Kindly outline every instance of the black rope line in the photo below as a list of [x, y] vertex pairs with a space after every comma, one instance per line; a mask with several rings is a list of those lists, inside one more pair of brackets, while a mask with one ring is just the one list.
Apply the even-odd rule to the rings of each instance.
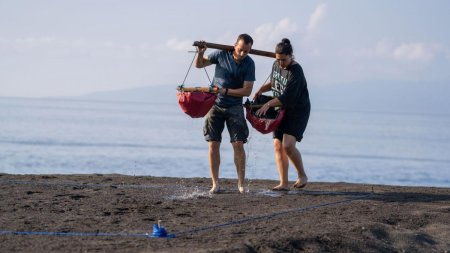
[[[266, 219], [266, 220], [275, 218], [276, 217], [292, 213], [302, 213], [307, 211], [329, 206], [336, 206], [350, 203], [358, 200], [362, 200], [373, 195], [371, 193], [366, 195], [362, 196], [340, 201], [325, 203], [299, 208], [277, 212], [271, 213], [266, 215], [256, 216], [246, 218], [242, 219], [214, 225], [201, 227], [177, 232], [172, 234], [169, 238], [173, 238], [179, 235], [195, 233], [235, 225]], [[120, 233], [98, 232], [60, 232], [38, 231], [15, 231], [1, 230], [0, 235], [37, 235], [60, 236], [102, 236], [111, 237], [115, 236], [126, 237], [140, 237], [155, 238], [151, 234], [147, 233]]]
[[[197, 55], [198, 54], [198, 50], [196, 50], [193, 58], [186, 74], [182, 83], [181, 87], [183, 87], [190, 71]], [[211, 87], [212, 86], [214, 85], [212, 83], [210, 77], [207, 71], [205, 65], [203, 68], [205, 72], [207, 77]]]
[[190, 65], [186, 74], [183, 81], [181, 86], [184, 86], [186, 80], [192, 66], [198, 52], [199, 51], [195, 51], [195, 53]]
[[203, 67], [207, 76], [208, 79], [211, 86], [213, 86], [213, 83], [212, 83], [210, 78], [206, 69], [206, 67]]
[[219, 224], [215, 225], [202, 227], [178, 232], [174, 233], [176, 235], [194, 233], [202, 231], [210, 230], [218, 228], [245, 223], [259, 220], [270, 219], [283, 215], [293, 213], [300, 213], [319, 208], [329, 206], [336, 206], [353, 202], [353, 201], [360, 200], [370, 197], [373, 194], [369, 194], [359, 197], [355, 197], [351, 199], [334, 202], [326, 203], [299, 208], [288, 210], [273, 213], [265, 215], [251, 217]]

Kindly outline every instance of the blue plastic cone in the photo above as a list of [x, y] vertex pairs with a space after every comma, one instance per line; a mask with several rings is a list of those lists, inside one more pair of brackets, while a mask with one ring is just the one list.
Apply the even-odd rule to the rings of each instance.
[[160, 226], [157, 224], [153, 224], [153, 232], [151, 236], [151, 237], [158, 238], [166, 238], [166, 237], [170, 238], [174, 238], [176, 236], [173, 234], [169, 234], [168, 236], [166, 229], [164, 227]]

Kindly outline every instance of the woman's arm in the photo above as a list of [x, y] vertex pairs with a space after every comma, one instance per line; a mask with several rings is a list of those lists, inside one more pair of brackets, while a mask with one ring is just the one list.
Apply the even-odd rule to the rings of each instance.
[[278, 98], [274, 98], [264, 104], [262, 107], [255, 112], [256, 116], [258, 116], [265, 115], [267, 111], [268, 111], [270, 107], [278, 107], [283, 105], [279, 99]]
[[259, 89], [255, 94], [253, 98], [253, 100], [254, 100], [263, 93], [271, 90], [271, 83], [269, 80], [269, 82], [261, 86]]

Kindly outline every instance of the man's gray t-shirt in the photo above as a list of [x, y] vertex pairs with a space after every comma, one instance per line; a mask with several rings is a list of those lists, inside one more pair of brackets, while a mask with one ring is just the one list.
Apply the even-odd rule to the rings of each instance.
[[[234, 89], [243, 88], [243, 81], [255, 81], [255, 65], [253, 60], [248, 55], [242, 60], [240, 64], [237, 64], [234, 60], [232, 54], [234, 52], [230, 51], [217, 50], [208, 55], [208, 58], [211, 63], [216, 65], [215, 68], [215, 73], [213, 81], [213, 85], [225, 88]], [[223, 107], [229, 107], [235, 105], [241, 105], [243, 97], [226, 96], [219, 94], [216, 100], [216, 105]]]

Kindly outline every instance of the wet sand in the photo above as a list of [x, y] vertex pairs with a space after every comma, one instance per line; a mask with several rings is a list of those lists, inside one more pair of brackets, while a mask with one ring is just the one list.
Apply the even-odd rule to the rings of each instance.
[[[252, 180], [248, 182], [248, 193], [239, 194], [236, 185], [236, 180], [221, 180], [221, 186], [223, 190], [220, 194], [209, 195], [210, 180], [206, 178], [178, 178], [138, 177], [118, 175], [18, 175], [0, 174], [0, 248], [2, 252], [298, 252], [450, 252], [450, 188], [412, 187], [338, 183], [309, 183], [305, 189], [286, 192], [273, 192], [268, 190], [278, 182], [267, 180]], [[174, 238], [151, 238], [153, 224], [159, 221]]]

